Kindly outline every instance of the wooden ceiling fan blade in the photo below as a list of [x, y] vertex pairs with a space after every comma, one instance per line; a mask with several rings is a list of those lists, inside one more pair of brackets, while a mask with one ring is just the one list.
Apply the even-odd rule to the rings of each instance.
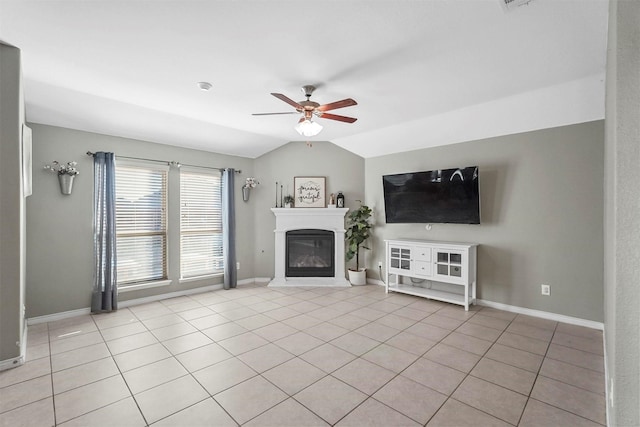
[[337, 109], [355, 105], [357, 105], [356, 101], [350, 98], [347, 98], [342, 100], [327, 104], [316, 107], [316, 110], [322, 112]]
[[281, 115], [296, 114], [300, 114], [296, 111], [292, 111], [290, 112], [281, 112], [263, 113], [253, 113], [251, 114], [255, 116], [274, 115]]
[[298, 110], [303, 110], [304, 108], [303, 106], [284, 95], [283, 94], [275, 93], [271, 93], [273, 96], [283, 101], [292, 106]]
[[322, 113], [319, 117], [324, 119], [328, 119], [335, 120], [348, 123], [352, 123], [356, 121], [358, 119], [356, 118], [355, 118], [344, 116], [327, 113]]

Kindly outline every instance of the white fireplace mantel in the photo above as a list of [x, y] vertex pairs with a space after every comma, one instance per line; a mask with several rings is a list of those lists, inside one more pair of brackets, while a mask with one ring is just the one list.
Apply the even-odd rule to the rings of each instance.
[[[270, 208], [276, 217], [275, 240], [275, 276], [268, 286], [336, 286], [347, 287], [351, 286], [345, 275], [345, 237], [344, 218], [349, 208]], [[300, 229], [314, 229], [325, 230], [334, 232], [335, 242], [335, 257], [334, 264], [335, 268], [334, 277], [285, 277], [286, 251], [286, 232]]]

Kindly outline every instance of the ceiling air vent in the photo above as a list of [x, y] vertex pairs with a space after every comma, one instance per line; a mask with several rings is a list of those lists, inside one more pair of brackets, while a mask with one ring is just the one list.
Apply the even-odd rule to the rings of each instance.
[[512, 11], [516, 9], [521, 6], [528, 5], [532, 0], [499, 0], [505, 12]]

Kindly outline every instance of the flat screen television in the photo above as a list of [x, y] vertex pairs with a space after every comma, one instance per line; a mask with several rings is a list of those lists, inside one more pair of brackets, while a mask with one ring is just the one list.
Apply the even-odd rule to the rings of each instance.
[[388, 175], [383, 175], [383, 186], [386, 223], [445, 223], [480, 224], [480, 206], [478, 172], [478, 166], [467, 167]]

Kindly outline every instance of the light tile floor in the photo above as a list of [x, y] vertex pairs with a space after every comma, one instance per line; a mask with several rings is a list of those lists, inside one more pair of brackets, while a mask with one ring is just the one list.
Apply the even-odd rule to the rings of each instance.
[[349, 288], [269, 288], [259, 284], [187, 296], [121, 309], [114, 313], [77, 317], [29, 327], [26, 365], [0, 373], [0, 426], [9, 426], [313, 426], [509, 426], [593, 426], [605, 424], [605, 387], [601, 331], [475, 306], [468, 313], [461, 307], [400, 294], [385, 294], [383, 287], [372, 285]]

